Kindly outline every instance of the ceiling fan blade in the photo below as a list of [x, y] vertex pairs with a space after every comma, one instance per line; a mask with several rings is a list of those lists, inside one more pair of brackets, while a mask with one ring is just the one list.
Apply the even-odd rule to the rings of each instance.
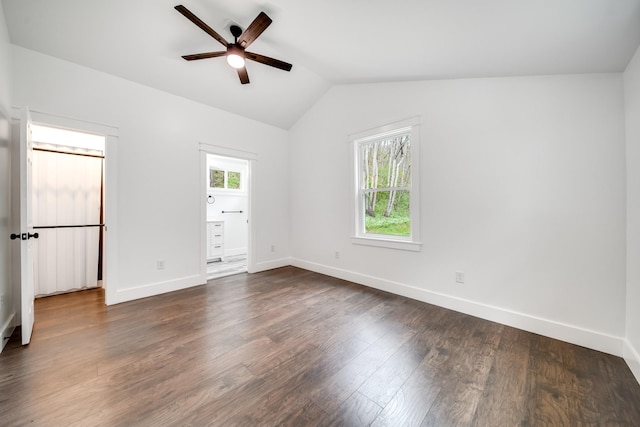
[[267, 65], [287, 71], [290, 71], [292, 67], [292, 64], [262, 55], [250, 52], [245, 51], [245, 55], [246, 59], [249, 59]]
[[181, 57], [188, 61], [203, 59], [212, 58], [223, 56], [225, 56], [227, 52], [225, 51], [220, 51], [216, 52], [210, 52], [195, 54], [188, 55], [184, 55]]
[[249, 26], [240, 36], [237, 41], [237, 44], [244, 48], [248, 47], [253, 41], [259, 37], [262, 32], [273, 22], [264, 12], [260, 12], [260, 13]]
[[238, 75], [242, 84], [246, 84], [250, 83], [248, 73], [245, 66], [241, 68], [237, 69]]
[[226, 47], [230, 46], [226, 40], [210, 27], [191, 12], [187, 8], [182, 5], [177, 5], [179, 6], [175, 6], [175, 9], [216, 40], [220, 43]]

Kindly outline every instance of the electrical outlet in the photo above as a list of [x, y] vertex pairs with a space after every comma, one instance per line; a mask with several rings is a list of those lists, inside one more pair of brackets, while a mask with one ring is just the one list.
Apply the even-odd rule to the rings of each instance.
[[335, 251], [335, 259], [340, 259], [340, 253], [339, 251]]
[[0, 296], [0, 306], [4, 306], [4, 294], [3, 294], [1, 295]]
[[458, 271], [456, 271], [455, 274], [455, 279], [456, 283], [458, 283], [463, 284], [465, 280], [464, 276], [464, 272]]
[[163, 260], [158, 260], [157, 263], [157, 270], [161, 270], [165, 269], [165, 261]]
[[271, 252], [275, 252], [276, 250], [276, 249], [275, 245], [271, 245]]

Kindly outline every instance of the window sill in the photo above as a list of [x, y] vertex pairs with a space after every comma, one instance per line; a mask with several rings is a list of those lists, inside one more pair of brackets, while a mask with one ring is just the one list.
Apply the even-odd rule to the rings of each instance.
[[351, 240], [353, 244], [371, 246], [402, 250], [411, 251], [420, 251], [421, 249], [422, 243], [418, 242], [405, 241], [397, 240], [376, 238], [356, 237], [352, 237]]

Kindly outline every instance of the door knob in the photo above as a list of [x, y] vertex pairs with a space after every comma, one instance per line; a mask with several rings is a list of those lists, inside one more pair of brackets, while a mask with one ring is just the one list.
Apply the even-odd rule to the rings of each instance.
[[22, 240], [27, 240], [31, 238], [39, 238], [39, 233], [35, 232], [37, 233], [27, 233], [17, 234], [13, 233], [9, 236], [11, 240], [17, 240], [15, 239]]

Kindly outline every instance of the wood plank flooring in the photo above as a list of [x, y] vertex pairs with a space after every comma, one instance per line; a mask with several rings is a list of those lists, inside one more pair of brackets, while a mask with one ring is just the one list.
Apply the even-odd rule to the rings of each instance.
[[640, 387], [622, 359], [405, 298], [291, 267], [255, 274], [240, 274], [212, 281], [207, 285], [109, 307], [104, 306], [102, 290], [93, 290], [36, 300], [36, 325], [30, 346], [22, 347], [17, 332], [0, 356], [0, 426], [204, 426], [640, 426]]

